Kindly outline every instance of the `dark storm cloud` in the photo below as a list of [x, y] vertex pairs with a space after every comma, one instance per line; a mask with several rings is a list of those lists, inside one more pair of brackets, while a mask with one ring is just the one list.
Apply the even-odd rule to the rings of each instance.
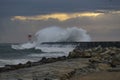
[[22, 15], [26, 16], [24, 15], [34, 15], [46, 13], [61, 12], [74, 12], [87, 11], [85, 10], [90, 11], [97, 10], [101, 9], [99, 10], [103, 9], [107, 10], [114, 9], [119, 10], [120, 8], [120, 0], [0, 0], [0, 16], [2, 17], [9, 16]]

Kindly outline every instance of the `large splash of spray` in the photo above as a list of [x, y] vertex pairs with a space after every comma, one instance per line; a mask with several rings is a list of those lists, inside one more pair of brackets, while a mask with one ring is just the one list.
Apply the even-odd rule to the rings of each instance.
[[74, 27], [68, 28], [53, 27], [48, 27], [50, 28], [46, 28], [41, 30], [36, 33], [37, 39], [37, 43], [46, 42], [73, 42], [86, 41], [90, 41], [91, 39], [89, 35], [88, 36], [87, 31], [81, 28]]
[[27, 48], [33, 48], [40, 44], [40, 43], [45, 42], [73, 42], [86, 41], [90, 41], [91, 39], [89, 35], [88, 36], [87, 31], [81, 28], [75, 27], [68, 28], [64, 28], [53, 26], [54, 27], [49, 27], [41, 30], [36, 33], [35, 35], [37, 39], [35, 39], [37, 40], [32, 42], [34, 43], [27, 42], [29, 43], [22, 44], [18, 46], [13, 45], [12, 48], [17, 49], [27, 49], [25, 48], [29, 49]]

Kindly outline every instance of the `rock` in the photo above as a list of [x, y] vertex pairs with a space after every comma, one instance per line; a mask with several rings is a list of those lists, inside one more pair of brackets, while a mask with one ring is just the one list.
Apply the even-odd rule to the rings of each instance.
[[70, 52], [68, 56], [68, 58], [77, 58], [81, 57], [82, 53], [72, 52]]
[[32, 62], [31, 61], [27, 61], [29, 62], [26, 62], [26, 64], [23, 64], [27, 67], [31, 67], [32, 66]]
[[91, 53], [82, 51], [76, 49], [74, 50], [73, 51], [69, 53], [68, 58], [87, 58], [91, 57]]
[[113, 56], [111, 63], [112, 68], [113, 67], [117, 67], [115, 66], [120, 65], [120, 54]]
[[110, 65], [105, 63], [99, 63], [97, 66], [98, 69], [101, 70], [106, 70], [110, 68]]
[[45, 63], [47, 59], [48, 58], [44, 57], [40, 60], [41, 63]]
[[39, 62], [44, 63], [50, 63], [63, 60], [66, 60], [68, 58], [65, 56], [61, 56], [63, 57], [53, 58], [47, 58], [43, 57]]
[[66, 60], [68, 58], [65, 56], [61, 56], [63, 57], [59, 57], [57, 58], [58, 62], [60, 60]]
[[47, 58], [46, 61], [46, 63], [50, 63], [55, 62], [58, 60], [55, 58]]
[[84, 52], [81, 57], [86, 58], [90, 58], [91, 57], [91, 53], [85, 52]]
[[13, 65], [5, 65], [5, 67], [3, 68], [7, 69], [11, 69]]

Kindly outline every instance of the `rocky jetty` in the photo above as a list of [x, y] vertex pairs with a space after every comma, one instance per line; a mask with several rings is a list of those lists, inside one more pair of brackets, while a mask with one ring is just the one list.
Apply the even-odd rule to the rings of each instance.
[[120, 48], [112, 47], [103, 48], [99, 46], [98, 47], [91, 49], [86, 50], [85, 52], [87, 52], [91, 53], [91, 59], [89, 61], [92, 63], [96, 63], [94, 62], [101, 63], [110, 64], [112, 68], [113, 67], [117, 67], [115, 66], [120, 65]]
[[116, 65], [120, 65], [120, 48], [112, 47], [106, 47], [104, 48], [100, 46], [97, 47], [89, 49], [81, 50], [82, 49], [77, 49], [77, 48], [73, 50], [73, 51], [69, 53], [68, 58], [91, 58], [88, 60], [92, 63], [102, 63], [109, 64], [113, 67], [118, 66]]
[[89, 62], [88, 66], [81, 68], [76, 69], [73, 71], [70, 72], [70, 74], [69, 72], [67, 76], [70, 76], [65, 78], [67, 79], [63, 79], [66, 80], [71, 77], [74, 76], [81, 76], [86, 75], [92, 72], [99, 72], [103, 71], [114, 72], [120, 72], [120, 48], [112, 47], [104, 47], [104, 48], [100, 46], [99, 46], [94, 48], [83, 50], [77, 49], [77, 48], [75, 49], [71, 52], [70, 53], [68, 57], [73, 58], [89, 58]]
[[88, 52], [78, 49], [74, 49], [73, 51], [69, 53], [68, 58], [90, 58], [92, 56], [90, 52]]

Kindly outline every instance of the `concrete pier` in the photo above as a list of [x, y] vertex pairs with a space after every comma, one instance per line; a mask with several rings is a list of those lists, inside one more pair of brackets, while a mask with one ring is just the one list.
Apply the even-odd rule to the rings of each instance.
[[71, 45], [76, 46], [76, 48], [86, 49], [90, 48], [99, 47], [97, 46], [106, 47], [116, 47], [120, 48], [120, 41], [104, 41], [106, 42], [102, 41], [103, 42], [98, 41], [100, 42], [45, 42], [41, 44], [44, 45], [52, 45], [50, 46], [55, 45], [64, 45], [62, 46], [67, 45]]

